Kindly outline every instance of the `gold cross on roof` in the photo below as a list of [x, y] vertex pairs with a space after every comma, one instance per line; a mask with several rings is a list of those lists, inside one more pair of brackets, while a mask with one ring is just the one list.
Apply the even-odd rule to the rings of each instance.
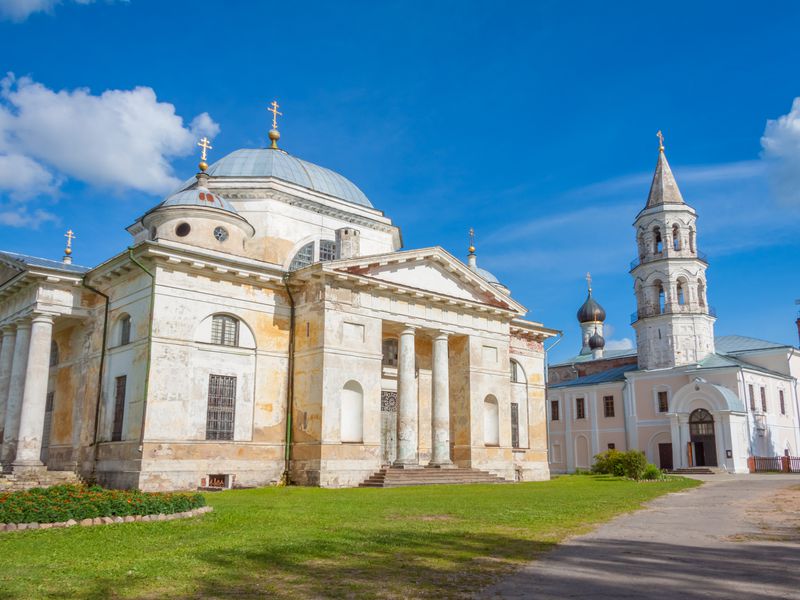
[[207, 137], [203, 137], [197, 144], [201, 149], [201, 161], [205, 161], [207, 157], [207, 150], [214, 148], [210, 144], [210, 143]]
[[470, 228], [469, 231], [469, 239], [470, 241], [469, 250], [470, 254], [475, 252], [474, 239], [474, 228]]
[[277, 116], [283, 116], [283, 114], [278, 111], [279, 105], [274, 99], [267, 109], [268, 111], [273, 113], [272, 122], [272, 128], [277, 130], [278, 126], [277, 121]]
[[72, 254], [72, 240], [76, 237], [73, 231], [70, 229], [66, 232], [65, 236], [67, 239], [67, 244], [65, 250], [65, 255], [68, 257]]
[[589, 291], [590, 293], [592, 290], [592, 278], [590, 272], [587, 272], [585, 278], [587, 282]]
[[664, 136], [661, 130], [659, 130], [656, 135], [659, 139], [659, 150], [664, 150], [664, 143], [663, 145]]

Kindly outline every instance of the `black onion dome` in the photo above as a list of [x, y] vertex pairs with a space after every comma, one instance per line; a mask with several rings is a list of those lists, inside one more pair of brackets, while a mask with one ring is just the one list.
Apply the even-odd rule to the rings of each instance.
[[577, 318], [580, 323], [595, 322], [601, 322], [606, 320], [606, 313], [602, 306], [597, 302], [593, 298], [590, 291], [587, 299], [577, 312]]
[[603, 349], [605, 345], [605, 340], [603, 336], [602, 336], [595, 330], [594, 334], [589, 338], [588, 343], [590, 349], [593, 350]]

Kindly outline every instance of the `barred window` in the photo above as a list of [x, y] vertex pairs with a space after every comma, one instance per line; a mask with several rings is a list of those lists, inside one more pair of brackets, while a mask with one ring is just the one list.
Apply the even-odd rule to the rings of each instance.
[[560, 417], [559, 412], [559, 404], [557, 400], [552, 400], [551, 403], [551, 420], [554, 421], [558, 421]]
[[585, 402], [584, 398], [576, 398], [576, 419], [585, 419]]
[[767, 410], [766, 387], [761, 387], [760, 389], [761, 403], [761, 407], [762, 411], [766, 413], [768, 411]]
[[112, 434], [112, 441], [122, 441], [126, 391], [127, 376], [123, 375], [115, 378], [115, 397], [114, 416]]
[[659, 413], [665, 413], [669, 411], [668, 395], [667, 391], [660, 391], [657, 393], [658, 405], [658, 409]]
[[206, 440], [233, 440], [236, 390], [236, 377], [211, 374], [209, 377]]
[[230, 316], [224, 315], [215, 315], [212, 320], [211, 342], [215, 344], [230, 346], [238, 346], [239, 336], [239, 324], [238, 320]]
[[604, 404], [604, 416], [608, 418], [609, 417], [614, 417], [615, 415], [614, 396], [604, 396], [603, 400]]
[[321, 240], [319, 250], [319, 261], [331, 261], [336, 259], [336, 244], [334, 241], [326, 240]]
[[120, 345], [126, 345], [130, 343], [131, 337], [131, 319], [129, 315], [125, 315], [121, 317], [120, 322], [119, 328], [120, 332]]
[[58, 365], [60, 361], [58, 344], [54, 341], [52, 341], [51, 344], [49, 364], [52, 367]]
[[299, 269], [312, 264], [314, 261], [314, 242], [310, 242], [301, 248], [296, 254], [290, 264], [289, 269], [291, 271]]
[[519, 429], [519, 407], [517, 403], [511, 403], [511, 419], [512, 441], [512, 448], [520, 448]]

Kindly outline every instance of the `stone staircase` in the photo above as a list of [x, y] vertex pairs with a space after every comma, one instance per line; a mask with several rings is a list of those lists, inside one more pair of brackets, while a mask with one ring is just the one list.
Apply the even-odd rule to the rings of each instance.
[[4, 472], [0, 473], [0, 493], [15, 491], [22, 491], [37, 487], [48, 487], [56, 485], [71, 484], [79, 484], [84, 482], [81, 479], [75, 472], [69, 471], [62, 471], [48, 470], [45, 468], [38, 468], [34, 469], [26, 469], [20, 472]]
[[688, 468], [680, 468], [670, 471], [670, 473], [680, 475], [711, 475], [718, 474], [721, 470], [715, 467], [690, 467]]
[[469, 468], [435, 468], [431, 467], [417, 468], [384, 467], [359, 485], [359, 487], [383, 488], [424, 485], [454, 484], [499, 483], [509, 483], [511, 482], [498, 476], [487, 472]]

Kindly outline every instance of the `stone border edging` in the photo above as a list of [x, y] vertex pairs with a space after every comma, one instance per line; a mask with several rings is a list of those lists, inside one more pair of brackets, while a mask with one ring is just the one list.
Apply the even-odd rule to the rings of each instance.
[[212, 506], [204, 506], [192, 510], [168, 514], [138, 515], [88, 518], [77, 521], [73, 519], [64, 522], [46, 523], [35, 523], [6, 524], [0, 523], [0, 532], [31, 530], [57, 528], [66, 528], [76, 526], [88, 527], [88, 526], [138, 522], [145, 522], [168, 521], [198, 516], [213, 511]]

